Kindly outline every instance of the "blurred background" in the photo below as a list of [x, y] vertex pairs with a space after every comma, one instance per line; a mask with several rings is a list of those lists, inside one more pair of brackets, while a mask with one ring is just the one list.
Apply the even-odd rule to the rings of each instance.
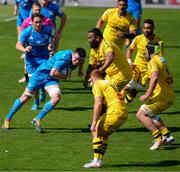
[[[113, 7], [115, 3], [114, 2], [115, 0], [83, 0], [55, 0], [62, 4], [66, 6], [86, 6], [91, 7], [89, 6], [96, 7]], [[142, 0], [142, 6], [146, 8], [180, 8], [180, 0]], [[11, 0], [1, 0], [1, 4], [11, 4], [15, 1]]]

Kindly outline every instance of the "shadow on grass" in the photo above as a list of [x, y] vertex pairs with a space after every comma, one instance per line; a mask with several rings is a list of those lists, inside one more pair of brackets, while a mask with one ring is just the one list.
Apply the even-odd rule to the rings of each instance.
[[[173, 115], [180, 114], [180, 111], [174, 111], [170, 112], [163, 112], [160, 114], [170, 114], [172, 115], [175, 114]], [[128, 114], [136, 114], [138, 112], [136, 111], [132, 111], [128, 112]]]
[[66, 91], [62, 90], [62, 94], [91, 94], [91, 92], [87, 92], [86, 90], [86, 92], [78, 91]]
[[172, 143], [174, 144], [166, 145], [165, 144], [164, 149], [167, 150], [173, 150], [179, 148], [180, 148], [180, 143]]
[[[147, 132], [148, 130], [147, 129], [143, 127], [138, 127], [140, 128], [120, 128], [115, 132]], [[180, 132], [180, 127], [168, 127], [168, 129], [172, 132]]]
[[127, 164], [119, 164], [107, 165], [103, 165], [103, 168], [107, 168], [118, 167], [162, 167], [175, 166], [180, 165], [180, 161], [176, 160], [165, 160], [167, 161], [153, 162], [146, 163], [144, 162], [130, 162]]
[[77, 91], [77, 90], [81, 91], [84, 91], [91, 92], [91, 91], [90, 87], [89, 89], [81, 88], [83, 87], [77, 88], [79, 87], [71, 88], [62, 87], [62, 90]]
[[49, 132], [57, 132], [60, 131], [58, 132], [71, 133], [90, 133], [90, 131], [88, 127], [86, 128], [47, 128], [44, 130], [48, 133]]
[[164, 48], [180, 48], [180, 46], [178, 45], [168, 45], [164, 46]]

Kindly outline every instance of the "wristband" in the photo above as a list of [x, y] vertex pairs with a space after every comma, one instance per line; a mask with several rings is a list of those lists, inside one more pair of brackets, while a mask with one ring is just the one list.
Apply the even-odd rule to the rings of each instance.
[[127, 60], [130, 65], [134, 64], [133, 63], [132, 60], [128, 58]]

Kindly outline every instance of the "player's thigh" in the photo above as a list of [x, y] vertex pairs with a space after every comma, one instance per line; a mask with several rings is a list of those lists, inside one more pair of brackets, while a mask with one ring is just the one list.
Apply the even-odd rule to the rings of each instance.
[[33, 91], [38, 90], [43, 87], [46, 82], [46, 79], [42, 76], [40, 76], [42, 75], [36, 72], [34, 72], [30, 78], [27, 85], [27, 88], [33, 92]]
[[50, 81], [52, 82], [48, 82], [45, 86], [45, 89], [50, 97], [53, 98], [55, 96], [60, 96], [61, 95], [61, 91], [59, 87], [59, 84], [56, 82]]
[[148, 102], [150, 103], [145, 104], [148, 109], [151, 109], [153, 112], [153, 114], [157, 115], [159, 114], [168, 108], [173, 104], [174, 100], [175, 99], [171, 99], [171, 98], [158, 95], [154, 97]]
[[144, 69], [144, 71], [142, 68], [140, 71], [139, 69], [139, 73], [138, 77], [137, 82], [144, 86], [145, 86], [148, 80], [149, 80], [149, 76], [147, 70], [148, 69]]
[[114, 111], [106, 113], [103, 114], [99, 120], [97, 124], [98, 137], [99, 136], [106, 136], [111, 134], [117, 130], [120, 126], [122, 124], [126, 121], [127, 117], [127, 111], [125, 110], [120, 110], [122, 111], [118, 110], [119, 111], [114, 110]]
[[33, 65], [30, 64], [26, 65], [26, 71], [29, 77], [31, 77], [33, 73], [34, 73], [38, 66], [39, 65]]

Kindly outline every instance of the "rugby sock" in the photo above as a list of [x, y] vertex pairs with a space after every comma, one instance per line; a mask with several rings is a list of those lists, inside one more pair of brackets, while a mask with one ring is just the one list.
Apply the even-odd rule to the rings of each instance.
[[16, 112], [20, 109], [23, 104], [20, 100], [19, 98], [17, 99], [16, 99], [14, 103], [6, 117], [7, 120], [11, 120], [11, 119]]
[[29, 77], [27, 73], [24, 73], [25, 78], [27, 83], [28, 83], [29, 79]]
[[99, 138], [94, 138], [93, 141], [93, 147], [94, 155], [94, 159], [101, 159], [102, 157], [102, 150], [103, 144], [101, 139]]
[[154, 131], [153, 130], [152, 134], [155, 140], [161, 141], [162, 137], [162, 134], [160, 130], [158, 129]]
[[161, 130], [163, 136], [168, 137], [170, 137], [170, 133], [168, 129], [166, 127]]
[[39, 99], [34, 99], [34, 104], [39, 106]]
[[138, 93], [139, 92], [135, 89], [131, 89], [129, 90], [128, 91], [128, 92], [126, 96], [126, 102], [130, 103], [131, 102], [132, 102]]
[[105, 152], [107, 149], [108, 143], [107, 145], [108, 141], [109, 140], [102, 140], [103, 145], [102, 150], [102, 155], [101, 160], [103, 156], [104, 156]]
[[35, 120], [40, 120], [49, 112], [54, 108], [54, 105], [50, 102], [52, 101], [48, 101], [44, 106], [42, 110], [40, 112], [35, 118]]

